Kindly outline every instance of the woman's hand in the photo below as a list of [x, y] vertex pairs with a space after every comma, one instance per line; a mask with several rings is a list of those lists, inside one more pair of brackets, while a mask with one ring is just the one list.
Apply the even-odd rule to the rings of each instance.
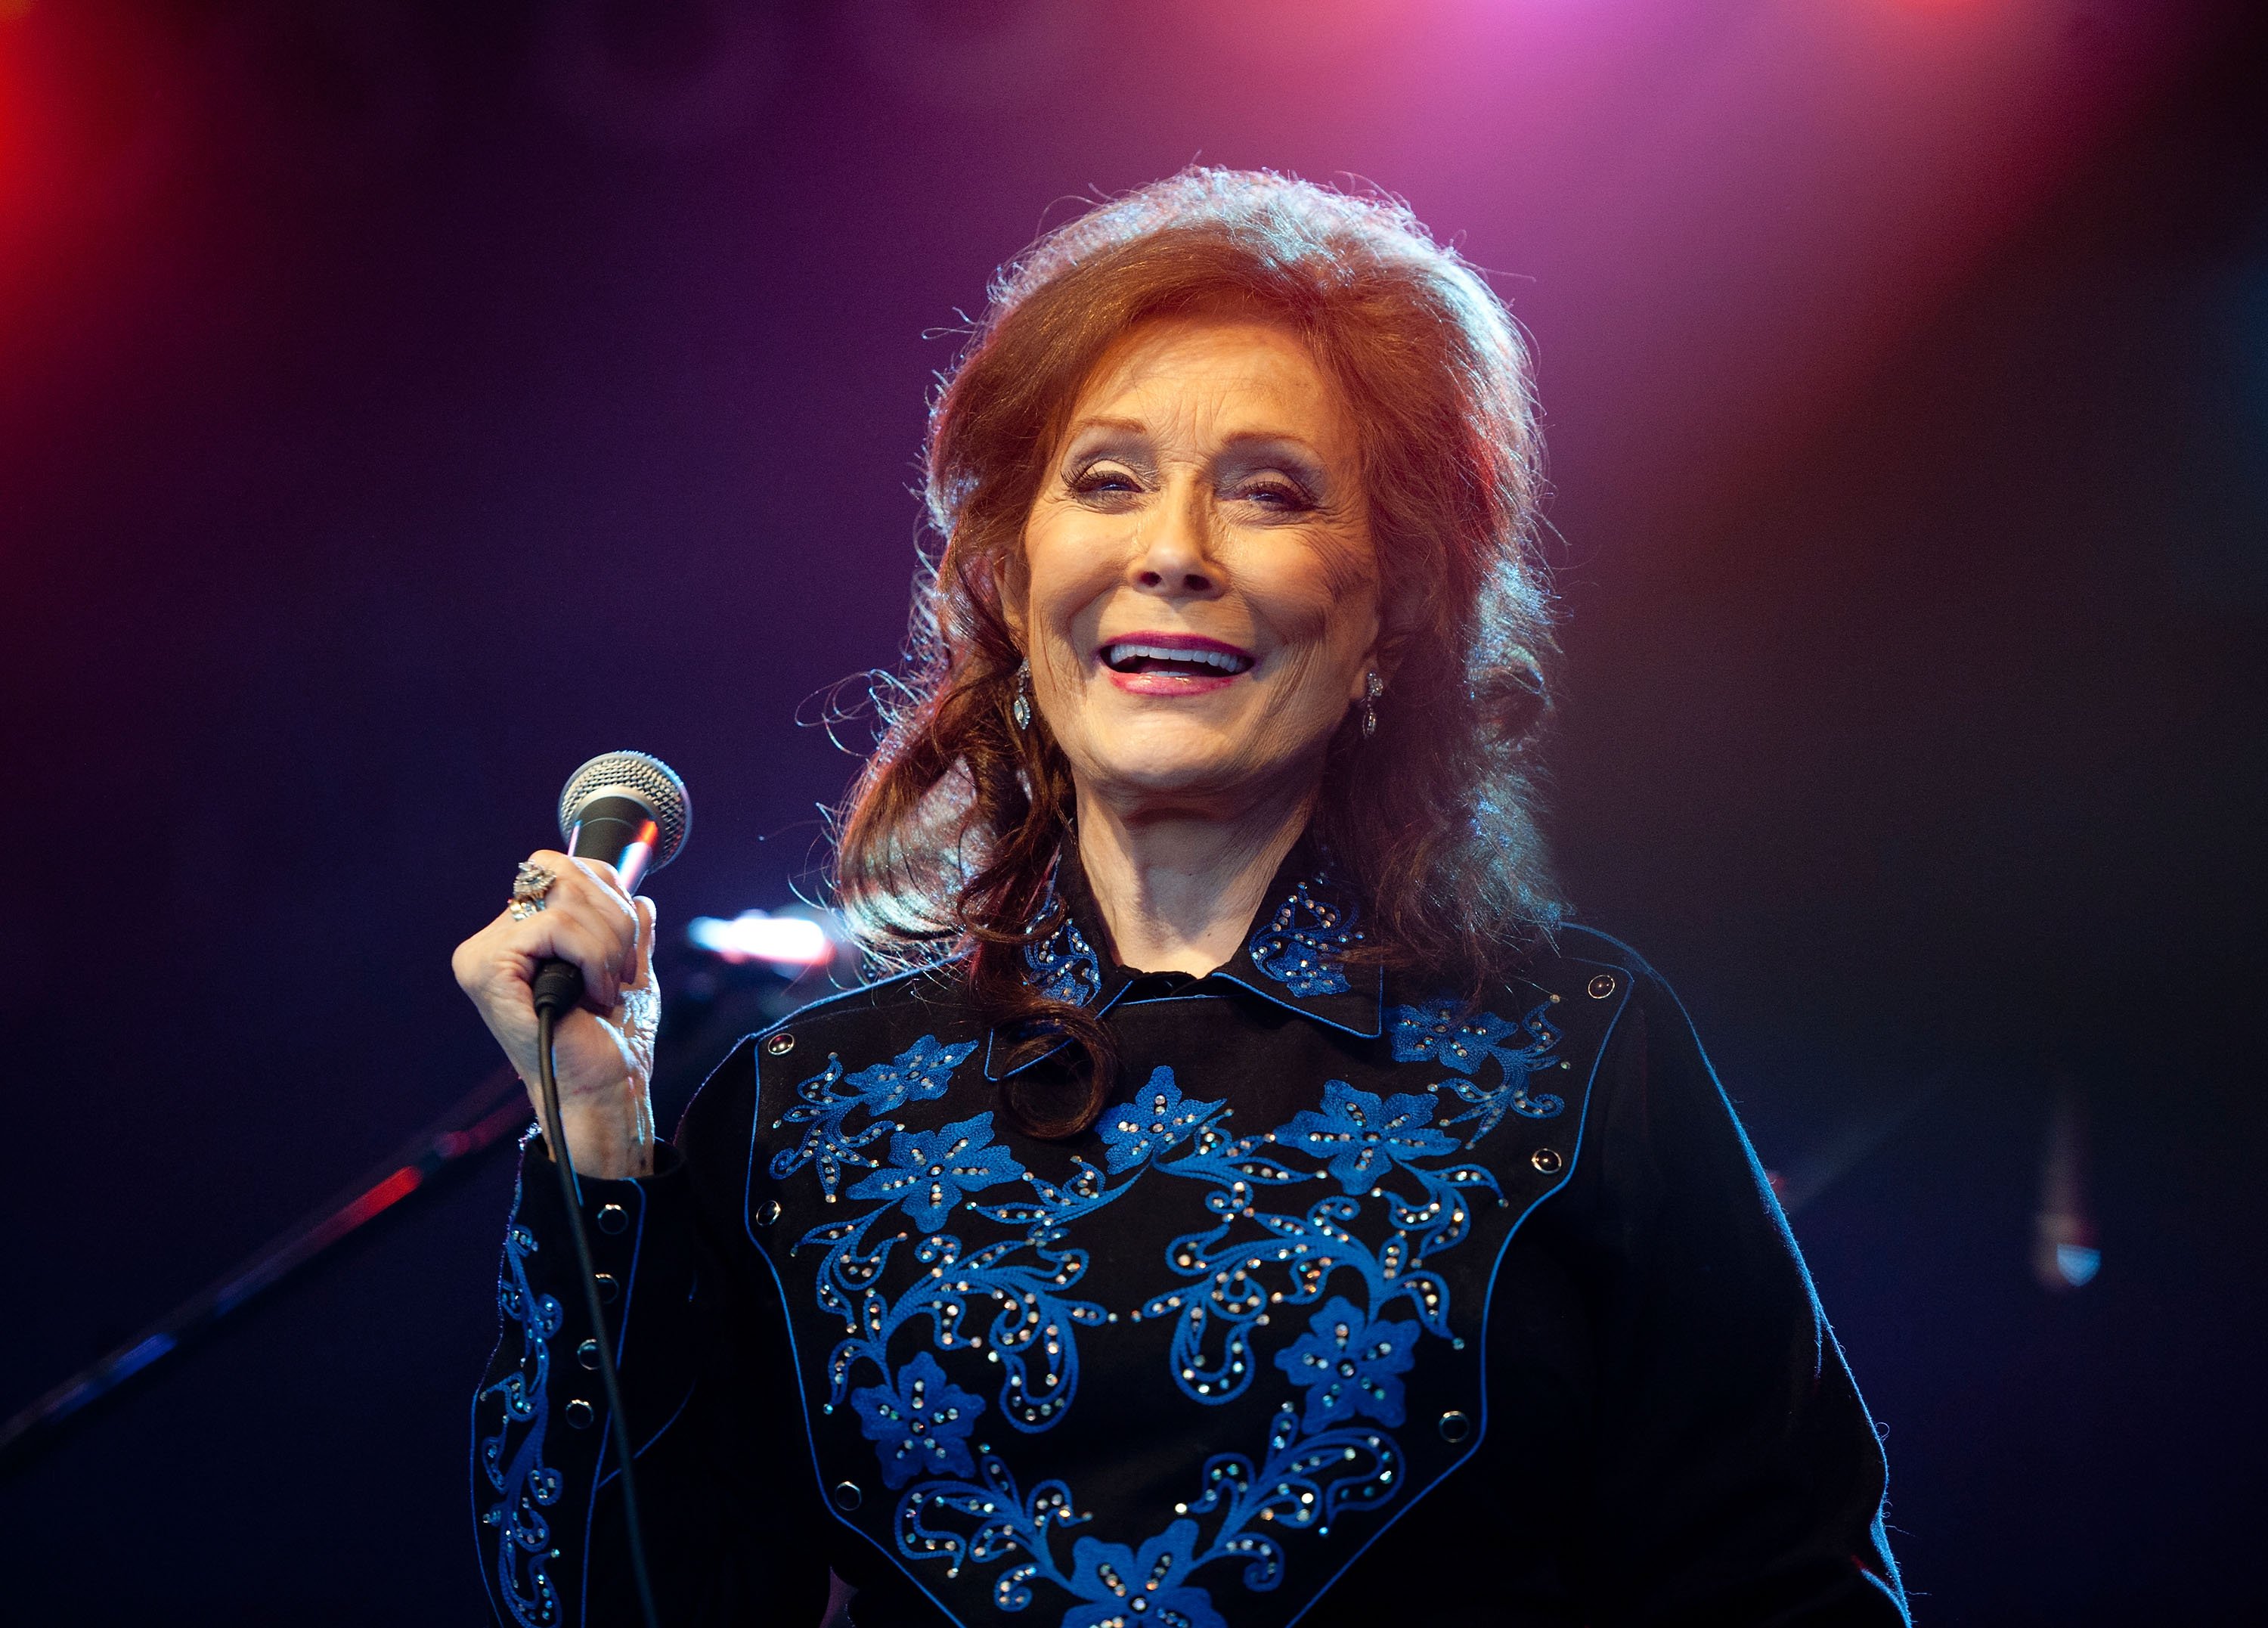
[[630, 897], [611, 865], [540, 850], [529, 860], [553, 875], [540, 910], [514, 920], [510, 907], [454, 950], [453, 970], [526, 1087], [541, 1117], [535, 1016], [529, 986], [541, 963], [554, 955], [573, 963], [585, 976], [585, 1001], [554, 1025], [554, 1060], [563, 1135], [576, 1170], [594, 1177], [623, 1179], [652, 1173], [654, 1136], [649, 1088], [659, 999], [650, 958], [656, 913], [650, 899]]

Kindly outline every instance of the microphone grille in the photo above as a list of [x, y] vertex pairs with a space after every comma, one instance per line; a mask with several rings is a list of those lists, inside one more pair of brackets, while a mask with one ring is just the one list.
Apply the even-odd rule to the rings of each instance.
[[635, 797], [652, 810], [659, 834], [655, 851], [646, 868], [650, 873], [666, 865], [679, 854], [689, 831], [690, 799], [681, 777], [657, 757], [637, 751], [615, 751], [593, 757], [576, 770], [566, 782], [559, 803], [559, 821], [563, 840], [571, 836], [584, 807], [599, 796], [620, 793]]

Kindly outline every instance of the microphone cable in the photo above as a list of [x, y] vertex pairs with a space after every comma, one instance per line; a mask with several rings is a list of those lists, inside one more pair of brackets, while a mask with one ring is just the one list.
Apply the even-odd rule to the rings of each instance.
[[[583, 1215], [579, 1185], [563, 1131], [554, 1057], [555, 1025], [579, 1005], [585, 989], [582, 972], [571, 962], [552, 956], [539, 966], [531, 983], [531, 998], [537, 1020], [537, 1072], [543, 1133], [559, 1176], [577, 1266], [580, 1273], [617, 1463], [628, 1552], [644, 1628], [659, 1628], [636, 1492], [633, 1445]], [[634, 891], [641, 878], [665, 866], [681, 851], [689, 828], [690, 807], [683, 780], [660, 759], [637, 751], [617, 751], [593, 757], [576, 770], [563, 790], [557, 813], [567, 854], [603, 858], [613, 866], [626, 891]]]
[[553, 1053], [554, 1027], [559, 1012], [572, 1009], [580, 998], [581, 975], [571, 963], [552, 961], [539, 970], [534, 991], [538, 1028], [537, 1054], [543, 1132], [561, 1183], [577, 1265], [582, 1282], [598, 1356], [598, 1368], [619, 1469], [619, 1481], [630, 1566], [644, 1628], [659, 1628], [648, 1572], [635, 1485], [632, 1440], [623, 1406], [612, 1343], [608, 1336], [596, 1280], [594, 1263], [583, 1219], [579, 1187], [563, 1132]]

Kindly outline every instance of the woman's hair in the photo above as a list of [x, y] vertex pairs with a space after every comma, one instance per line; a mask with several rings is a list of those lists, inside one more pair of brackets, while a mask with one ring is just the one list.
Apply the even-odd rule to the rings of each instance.
[[1086, 1067], [1029, 1071], [1004, 1092], [1009, 1116], [1038, 1135], [1071, 1135], [1092, 1124], [1109, 1091], [1112, 1054], [1098, 1019], [1036, 988], [1023, 952], [1057, 925], [1054, 910], [1035, 925], [1074, 804], [1071, 775], [1042, 716], [1020, 732], [1011, 719], [1021, 659], [1001, 605], [1031, 510], [1077, 396], [1106, 352], [1136, 325], [1160, 317], [1235, 315], [1278, 322], [1301, 339], [1351, 409], [1380, 575], [1386, 689], [1371, 740], [1351, 712], [1329, 743], [1314, 832], [1367, 916], [1357, 957], [1423, 971], [1475, 998], [1558, 913], [1536, 821], [1535, 736], [1550, 704], [1552, 616], [1533, 533], [1542, 460], [1526, 347], [1504, 306], [1454, 251], [1436, 244], [1404, 206], [1270, 173], [1195, 167], [1099, 206], [1045, 236], [997, 278], [987, 309], [932, 405], [924, 451], [928, 515], [940, 544], [918, 578], [906, 669], [876, 684], [880, 738], [839, 813], [835, 898], [870, 955], [902, 966], [961, 954], [968, 992], [983, 1018], [1020, 1028], [1035, 1047], [1070, 1039]]

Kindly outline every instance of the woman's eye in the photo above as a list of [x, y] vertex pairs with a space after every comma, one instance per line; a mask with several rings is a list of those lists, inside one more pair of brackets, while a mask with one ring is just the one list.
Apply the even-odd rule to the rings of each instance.
[[1103, 466], [1089, 468], [1075, 475], [1069, 483], [1071, 491], [1079, 496], [1132, 494], [1140, 490], [1139, 483], [1134, 475], [1123, 469]]
[[1279, 479], [1248, 483], [1238, 491], [1238, 496], [1265, 507], [1288, 512], [1303, 512], [1314, 506], [1312, 498], [1302, 489]]

